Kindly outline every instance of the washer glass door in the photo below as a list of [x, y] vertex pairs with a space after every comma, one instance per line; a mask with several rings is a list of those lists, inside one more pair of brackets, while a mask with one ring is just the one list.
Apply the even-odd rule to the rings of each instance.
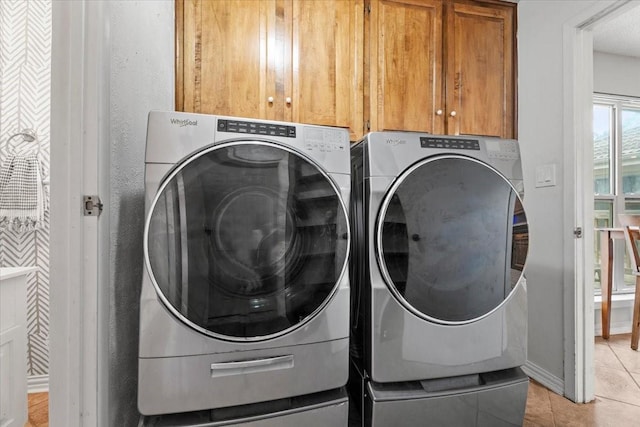
[[474, 159], [461, 156], [448, 155], [425, 159], [404, 172], [395, 182], [385, 197], [377, 223], [377, 254], [382, 273], [392, 292], [405, 307], [420, 317], [440, 323], [462, 323], [476, 320], [500, 306], [508, 297], [520, 279], [528, 249], [528, 228], [525, 214], [518, 194], [508, 180], [493, 168]]
[[256, 141], [237, 141], [210, 147], [179, 164], [162, 183], [151, 208], [147, 223], [145, 243], [147, 267], [160, 298], [173, 313], [190, 326], [205, 334], [231, 340], [259, 340], [283, 334], [313, 317], [331, 298], [346, 267], [348, 247], [347, 214], [337, 188], [332, 181], [316, 164], [288, 149], [271, 143]]

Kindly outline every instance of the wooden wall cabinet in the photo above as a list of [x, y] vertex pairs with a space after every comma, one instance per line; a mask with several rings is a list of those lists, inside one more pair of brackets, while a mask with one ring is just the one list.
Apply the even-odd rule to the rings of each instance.
[[348, 128], [354, 140], [363, 134], [363, 76], [362, 63], [364, 6], [362, 1], [325, 0], [321, 2], [300, 0], [176, 0], [176, 109], [182, 111], [299, 122]]
[[494, 1], [444, 0], [176, 0], [176, 109], [182, 111], [299, 122], [348, 128], [353, 142], [369, 130], [410, 130], [452, 135], [467, 134], [516, 138], [515, 51], [515, 4]]
[[453, 135], [466, 134], [489, 135], [510, 138], [515, 137], [515, 34], [514, 29], [515, 5], [492, 2], [473, 2], [462, 0], [371, 0], [367, 4], [368, 13], [365, 19], [365, 30], [368, 36], [365, 47], [365, 69], [370, 71], [365, 76], [365, 109], [371, 130], [410, 130]]

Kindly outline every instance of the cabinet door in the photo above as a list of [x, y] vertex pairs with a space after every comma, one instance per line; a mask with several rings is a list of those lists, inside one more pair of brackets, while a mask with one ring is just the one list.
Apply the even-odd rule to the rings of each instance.
[[419, 1], [415, 0], [384, 0], [371, 2], [371, 9], [369, 29], [370, 69], [368, 92], [365, 96], [365, 104], [370, 106], [371, 130], [401, 130], [424, 131], [432, 133], [442, 133], [444, 129], [442, 94], [442, 2], [438, 0]]
[[285, 104], [290, 113], [291, 120], [297, 122], [344, 127], [349, 129], [351, 141], [363, 135], [362, 80], [362, 51], [364, 6], [362, 1], [327, 0], [319, 1], [299, 0], [293, 1], [292, 38], [291, 91], [286, 97]]
[[515, 137], [514, 130], [515, 110], [514, 101], [514, 42], [513, 21], [514, 8], [510, 6], [494, 5], [481, 6], [462, 3], [448, 4], [446, 15], [446, 53], [447, 61], [446, 82], [447, 126], [446, 130], [448, 134], [470, 134], [489, 135], [507, 138]]
[[0, 283], [0, 418], [0, 426], [5, 427], [23, 427], [28, 418], [27, 389], [27, 307], [26, 292], [27, 286], [25, 274], [13, 276], [11, 270], [20, 270], [17, 268], [9, 268], [1, 273], [8, 275], [1, 278]]
[[269, 97], [275, 97], [275, 73], [283, 68], [284, 54], [284, 42], [276, 38], [278, 26], [284, 26], [284, 10], [280, 7], [278, 16], [275, 0], [224, 0], [216, 1], [194, 0], [177, 0], [176, 5], [176, 109], [182, 111], [259, 118], [282, 118], [284, 107], [280, 104], [268, 101]]

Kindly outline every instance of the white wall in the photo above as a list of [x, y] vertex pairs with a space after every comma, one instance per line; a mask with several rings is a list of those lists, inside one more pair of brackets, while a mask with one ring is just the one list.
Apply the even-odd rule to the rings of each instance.
[[602, 93], [640, 97], [640, 58], [636, 58], [611, 54], [602, 52], [594, 52], [594, 91]]
[[[553, 381], [563, 384], [574, 380], [565, 378], [564, 363], [573, 364], [573, 360], [564, 361], [565, 340], [573, 344], [573, 335], [565, 336], [565, 319], [573, 319], [573, 301], [569, 300], [573, 294], [574, 254], [564, 248], [573, 246], [572, 224], [565, 223], [567, 213], [574, 209], [573, 182], [565, 182], [565, 175], [573, 176], [572, 171], [566, 169], [573, 159], [565, 157], [565, 139], [564, 71], [563, 32], [565, 23], [593, 6], [594, 1], [575, 0], [570, 1], [520, 0], [518, 8], [518, 138], [521, 143], [525, 183], [525, 201], [530, 227], [530, 250], [526, 270], [529, 295], [529, 316], [528, 359], [530, 364], [539, 368]], [[546, 164], [555, 164], [557, 169], [557, 185], [552, 187], [535, 188], [535, 167]]]
[[153, 109], [174, 109], [174, 1], [141, 1], [115, 1], [110, 3], [111, 63], [111, 101], [111, 199], [110, 203], [111, 245], [109, 368], [110, 387], [109, 396], [109, 426], [137, 426], [137, 372], [139, 295], [143, 264], [144, 180], [144, 153], [148, 112]]

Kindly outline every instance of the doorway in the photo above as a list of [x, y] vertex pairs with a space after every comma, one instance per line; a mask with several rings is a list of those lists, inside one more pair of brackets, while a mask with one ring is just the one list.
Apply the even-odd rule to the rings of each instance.
[[568, 128], [567, 153], [566, 167], [574, 171], [574, 186], [575, 206], [574, 219], [576, 226], [584, 225], [583, 239], [575, 239], [576, 266], [574, 286], [575, 318], [565, 320], [565, 333], [568, 338], [565, 342], [565, 395], [577, 402], [587, 402], [594, 399], [594, 296], [593, 292], [594, 276], [594, 175], [593, 146], [594, 34], [599, 28], [605, 28], [607, 23], [632, 11], [639, 3], [623, 0], [614, 2], [597, 2], [582, 14], [565, 24], [565, 47], [569, 65], [565, 67], [565, 84], [573, 87], [573, 91], [568, 91], [565, 100], [571, 114], [565, 115], [565, 124]]
[[[594, 227], [615, 227], [619, 225], [616, 219], [619, 213], [637, 214], [640, 210], [640, 173], [637, 169], [637, 153], [640, 149], [640, 85], [637, 81], [637, 76], [640, 71], [640, 31], [636, 27], [640, 20], [640, 5], [605, 22], [599, 23], [593, 28], [593, 57], [594, 97], [593, 118], [594, 140], [593, 170], [594, 204]], [[630, 275], [626, 265], [624, 241], [619, 241], [614, 249], [614, 261], [625, 260], [614, 264], [614, 309], [612, 313], [613, 333], [630, 331], [629, 304], [623, 302], [633, 298], [632, 294], [635, 287], [635, 279]], [[598, 274], [599, 257], [596, 253], [595, 268], [596, 295], [600, 282]], [[598, 313], [596, 313], [596, 331], [601, 327]], [[594, 239], [598, 248], [598, 235]], [[596, 298], [596, 312], [599, 308]]]
[[[593, 37], [593, 95], [592, 102], [593, 153], [589, 162], [593, 172], [592, 183], [585, 182], [585, 191], [590, 190], [593, 201], [594, 227], [620, 227], [616, 216], [621, 213], [636, 214], [640, 211], [640, 172], [637, 167], [637, 154], [640, 150], [640, 85], [637, 78], [640, 72], [640, 30], [637, 25], [640, 20], [640, 4], [633, 2], [608, 14], [595, 22], [591, 30]], [[635, 279], [631, 272], [624, 240], [613, 240], [613, 287], [609, 329], [611, 336], [631, 332]], [[594, 391], [599, 397], [604, 393], [611, 393], [616, 389], [606, 390], [611, 384], [610, 378], [619, 378], [616, 388], [629, 381], [624, 367], [618, 362], [625, 358], [615, 353], [629, 350], [627, 346], [609, 346], [611, 351], [598, 351], [594, 352], [596, 382], [601, 388]], [[595, 270], [589, 271], [591, 267], [585, 263], [585, 278], [591, 273], [595, 286], [595, 336], [602, 335], [602, 316], [599, 287], [602, 277], [598, 275], [600, 255], [594, 251]], [[594, 240], [599, 249], [599, 236], [595, 233]], [[607, 357], [606, 365], [601, 359]], [[628, 386], [636, 386], [632, 381]]]

